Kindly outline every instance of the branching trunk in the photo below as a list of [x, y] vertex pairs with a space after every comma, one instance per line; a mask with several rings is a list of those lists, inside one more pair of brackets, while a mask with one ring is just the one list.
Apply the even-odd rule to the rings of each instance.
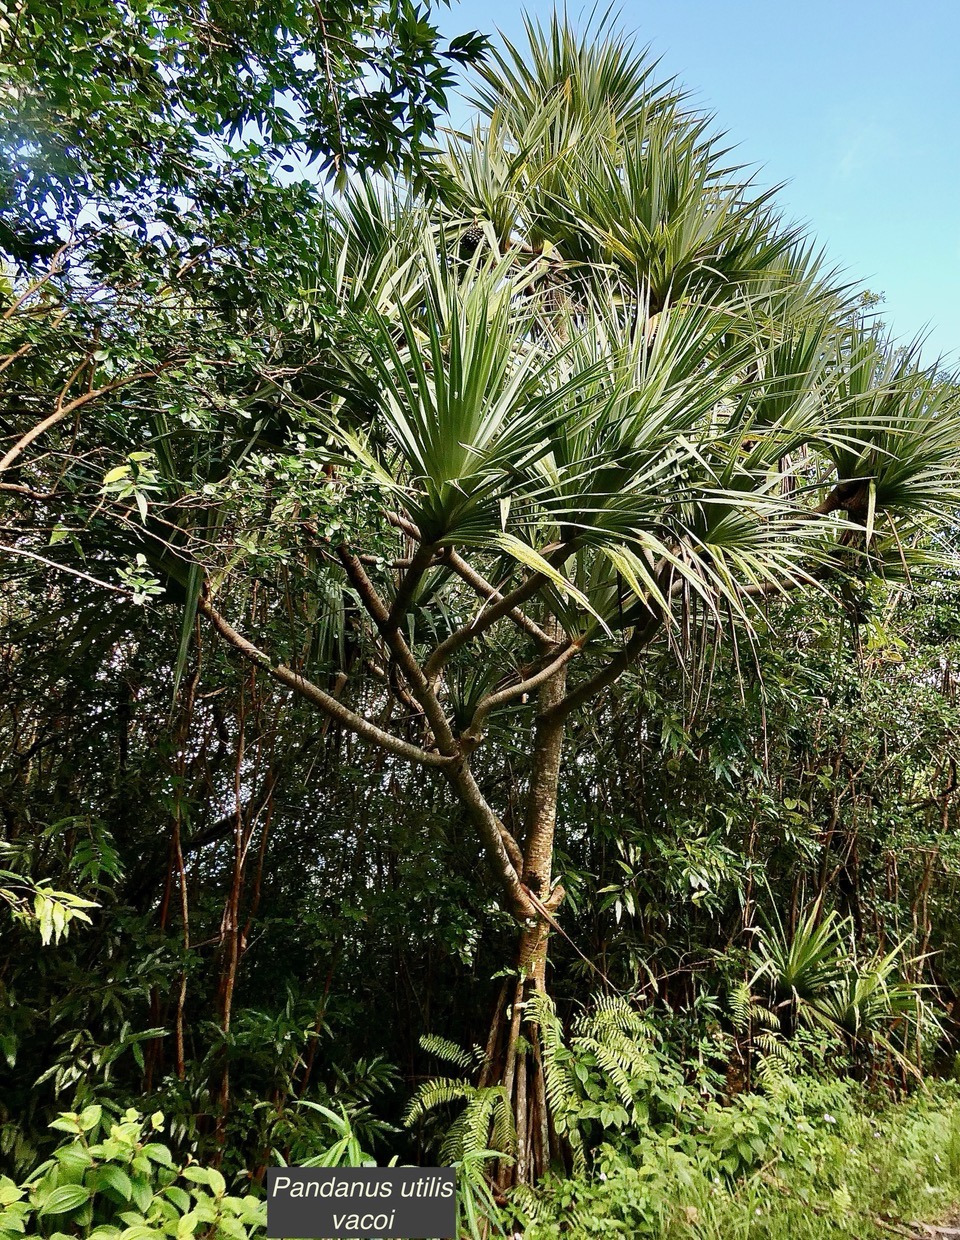
[[[625, 670], [660, 629], [661, 616], [652, 612], [608, 662], [567, 692], [567, 670], [583, 648], [580, 641], [565, 639], [560, 624], [551, 621], [542, 629], [516, 610], [542, 586], [539, 573], [530, 574], [514, 591], [502, 595], [457, 559], [460, 576], [489, 599], [482, 615], [441, 642], [421, 667], [397, 625], [397, 618], [370, 582], [360, 560], [344, 547], [338, 555], [389, 654], [406, 681], [406, 689], [422, 710], [430, 730], [421, 746], [386, 731], [386, 720], [378, 726], [306, 679], [299, 671], [278, 662], [236, 631], [203, 593], [197, 608], [237, 651], [356, 735], [379, 746], [383, 752], [442, 773], [474, 825], [508, 908], [518, 925], [515, 981], [503, 989], [491, 1025], [481, 1086], [500, 1084], [505, 1088], [517, 1125], [517, 1157], [513, 1165], [502, 1164], [499, 1186], [535, 1182], [563, 1152], [550, 1120], [543, 1066], [528, 1002], [533, 993], [546, 993], [547, 939], [565, 894], [552, 875], [559, 781], [566, 718], [574, 711], [593, 700]], [[532, 628], [540, 647], [541, 666], [481, 701], [469, 726], [458, 735], [442, 703], [442, 674], [449, 657], [501, 618], [510, 618], [529, 635]], [[487, 714], [496, 707], [536, 689], [538, 695], [521, 847], [487, 800], [471, 769], [471, 754], [482, 742]], [[559, 547], [554, 555], [558, 562], [569, 548]], [[417, 572], [426, 564], [426, 556], [418, 558]]]

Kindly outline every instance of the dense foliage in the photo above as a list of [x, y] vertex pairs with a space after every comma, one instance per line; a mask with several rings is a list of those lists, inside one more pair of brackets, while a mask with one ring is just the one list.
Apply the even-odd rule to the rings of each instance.
[[[459, 1166], [463, 1229], [474, 1236], [511, 1220], [530, 1234], [750, 1234], [819, 1235], [945, 1209], [960, 1196], [956, 1099], [951, 1089], [883, 1106], [953, 1071], [960, 981], [956, 538], [960, 420], [957, 382], [887, 340], [858, 292], [842, 285], [645, 57], [609, 29], [576, 37], [558, 19], [479, 68], [476, 127], [428, 147], [454, 64], [481, 56], [475, 35], [442, 46], [427, 10], [410, 5], [141, 6], [99, 3], [0, 9], [3, 308], [0, 318], [0, 915], [0, 1234], [247, 1236], [262, 1224], [255, 1198], [268, 1164], [443, 1159]], [[337, 182], [324, 193], [302, 171], [310, 159]], [[881, 1132], [883, 1170], [861, 1148]], [[377, 167], [380, 183], [337, 174]]]

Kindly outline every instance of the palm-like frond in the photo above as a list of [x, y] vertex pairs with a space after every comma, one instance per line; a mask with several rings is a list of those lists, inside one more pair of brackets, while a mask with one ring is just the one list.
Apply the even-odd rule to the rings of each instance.
[[455, 537], [466, 543], [489, 536], [498, 501], [548, 448], [550, 436], [560, 424], [568, 422], [579, 392], [590, 383], [591, 374], [565, 366], [564, 350], [547, 352], [531, 336], [535, 308], [519, 297], [515, 273], [508, 261], [470, 272], [464, 280], [442, 267], [437, 251], [428, 246], [423, 249], [422, 302], [416, 314], [398, 306], [395, 320], [383, 314], [372, 315], [371, 360], [378, 377], [382, 402], [383, 447], [363, 446], [362, 456], [380, 469], [385, 484], [401, 488], [409, 511], [427, 539], [434, 543]]
[[824, 998], [829, 990], [840, 978], [844, 950], [843, 937], [843, 924], [832, 910], [821, 917], [820, 903], [816, 903], [788, 939], [781, 926], [760, 930], [757, 935], [757, 949], [761, 962], [753, 978], [754, 983], [762, 976], [768, 976], [778, 1000], [818, 1000]]
[[556, 165], [569, 158], [578, 146], [594, 137], [598, 126], [594, 118], [564, 117], [562, 95], [547, 100], [530, 116], [518, 115], [505, 100], [494, 109], [485, 128], [478, 122], [469, 133], [451, 133], [446, 149], [436, 163], [432, 179], [437, 191], [443, 222], [456, 236], [472, 226], [480, 226], [496, 252], [504, 252], [519, 233], [531, 241], [531, 198], [540, 182], [549, 177]]
[[[894, 521], [942, 514], [960, 500], [960, 404], [950, 389], [851, 318], [850, 293], [731, 160], [703, 117], [688, 112], [677, 89], [659, 82], [647, 56], [614, 32], [574, 36], [558, 18], [546, 27], [528, 22], [529, 53], [508, 45], [485, 70], [479, 99], [486, 122], [452, 137], [434, 165], [434, 198], [417, 203], [398, 190], [359, 189], [336, 213], [326, 282], [353, 319], [367, 359], [364, 374], [348, 363], [322, 427], [365, 469], [430, 546], [475, 549], [497, 565], [498, 583], [538, 585], [536, 609], [556, 617], [571, 638], [603, 646], [614, 631], [676, 622], [694, 597], [715, 623], [732, 616], [749, 625], [756, 601], [806, 582], [825, 588], [838, 571], [904, 565], [917, 555]], [[454, 577], [437, 567], [417, 586], [434, 621], [414, 631], [441, 641], [461, 612]], [[447, 698], [460, 722], [494, 684], [456, 667], [449, 669]], [[478, 229], [487, 242], [466, 252], [463, 231]]]
[[751, 194], [748, 184], [731, 183], [717, 173], [715, 151], [705, 135], [706, 122], [682, 123], [670, 112], [657, 116], [618, 136], [617, 142], [596, 143], [564, 168], [566, 175], [552, 190], [542, 213], [556, 210], [567, 216], [566, 238], [560, 242], [566, 255], [578, 238], [580, 260], [617, 265], [630, 282], [644, 285], [655, 311], [682, 297], [695, 286], [711, 288], [764, 271], [790, 249], [794, 235], [773, 225], [765, 207], [773, 192]]
[[589, 27], [578, 36], [562, 16], [555, 12], [546, 27], [530, 16], [523, 17], [527, 44], [521, 49], [502, 37], [503, 51], [494, 47], [491, 58], [480, 70], [482, 80], [473, 100], [486, 115], [507, 102], [512, 114], [528, 119], [538, 114], [546, 101], [562, 95], [567, 112], [584, 117], [603, 117], [612, 129], [619, 129], [656, 107], [674, 106], [683, 96], [671, 81], [655, 81], [657, 65], [630, 37], [611, 34], [607, 19], [601, 19], [598, 30]]
[[848, 484], [843, 505], [866, 524], [877, 511], [945, 516], [960, 502], [957, 471], [957, 450], [960, 439], [960, 394], [955, 384], [940, 382], [935, 367], [922, 369], [917, 362], [918, 345], [899, 350], [877, 332], [854, 326], [841, 341], [836, 368], [834, 400], [849, 429], [845, 444], [826, 447], [841, 483]]

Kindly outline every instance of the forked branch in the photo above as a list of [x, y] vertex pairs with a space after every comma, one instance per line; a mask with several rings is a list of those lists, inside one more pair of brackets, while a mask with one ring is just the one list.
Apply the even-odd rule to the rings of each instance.
[[[504, 596], [500, 590], [478, 572], [451, 547], [443, 549], [440, 554], [441, 561], [450, 567], [484, 602], [493, 604], [501, 602]], [[553, 643], [544, 630], [518, 608], [513, 608], [506, 614], [509, 619], [541, 645], [549, 646]], [[398, 513], [392, 512], [387, 514], [389, 522], [403, 532], [415, 542], [422, 543], [422, 535], [416, 525]]]
[[484, 720], [495, 709], [527, 694], [533, 693], [562, 669], [580, 652], [583, 646], [583, 639], [567, 642], [561, 647], [560, 652], [538, 672], [531, 676], [484, 697], [476, 707], [468, 728], [463, 734], [463, 740], [479, 740], [479, 734]]
[[9, 468], [28, 446], [47, 431], [84, 406], [112, 392], [136, 382], [150, 378], [156, 378], [160, 371], [173, 364], [172, 360], [149, 371], [141, 371], [125, 376], [85, 393], [64, 405], [59, 403], [52, 413], [38, 423], [18, 439], [0, 460], [0, 473]]
[[273, 662], [268, 655], [239, 633], [211, 603], [208, 598], [200, 597], [197, 608], [231, 646], [251, 662], [263, 668], [274, 679], [318, 707], [340, 724], [357, 735], [408, 761], [425, 766], [444, 767], [454, 761], [454, 756], [425, 750], [387, 732], [347, 707], [337, 699], [285, 664]]
[[[471, 565], [451, 548], [443, 555], [444, 562], [487, 603], [494, 604], [502, 601], [505, 597], [494, 585], [473, 569]], [[514, 607], [505, 614], [518, 628], [525, 632], [542, 646], [548, 646], [552, 644], [548, 634], [518, 607]]]
[[441, 750], [451, 755], [457, 752], [457, 743], [444, 711], [426, 676], [393, 620], [392, 616], [356, 556], [345, 546], [337, 547], [337, 554], [364, 607], [372, 619], [400, 669], [404, 673], [413, 695], [423, 710]]

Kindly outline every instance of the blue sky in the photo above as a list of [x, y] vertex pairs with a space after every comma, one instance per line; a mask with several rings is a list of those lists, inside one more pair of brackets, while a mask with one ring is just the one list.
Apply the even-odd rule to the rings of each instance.
[[[788, 218], [806, 223], [835, 264], [885, 298], [882, 311], [891, 329], [902, 339], [928, 332], [923, 356], [960, 365], [960, 3], [956, 0], [916, 0], [912, 5], [883, 0], [661, 0], [657, 3], [624, 0], [619, 9], [621, 24], [660, 57], [663, 76], [678, 76], [701, 108], [714, 114], [743, 161], [759, 167], [760, 184], [788, 183], [778, 197]], [[513, 42], [523, 41], [521, 7], [507, 0], [465, 0], [439, 12], [444, 31], [501, 29]], [[526, 11], [547, 19], [553, 6], [545, 0], [531, 0]], [[568, 5], [572, 19], [590, 10]]]

